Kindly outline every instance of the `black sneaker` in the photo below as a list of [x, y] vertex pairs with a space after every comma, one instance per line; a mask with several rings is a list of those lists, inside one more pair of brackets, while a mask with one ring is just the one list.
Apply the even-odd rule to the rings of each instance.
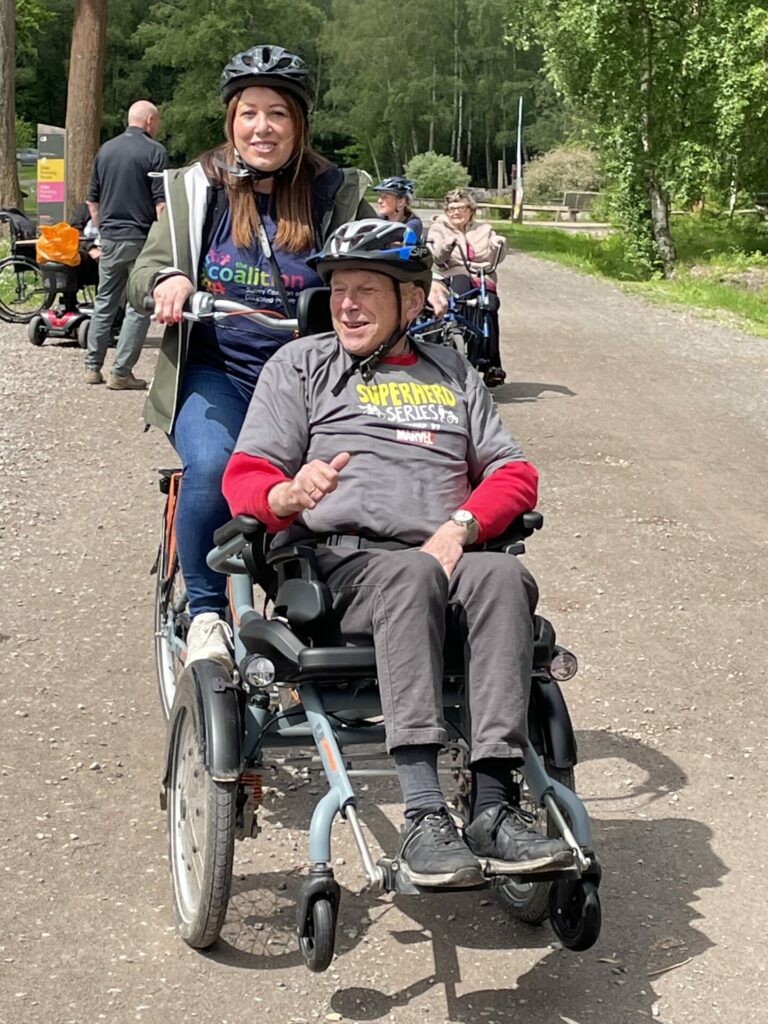
[[478, 861], [459, 836], [455, 823], [445, 806], [422, 810], [413, 820], [411, 825], [402, 827], [403, 840], [398, 856], [407, 869], [409, 877], [416, 885], [458, 888], [481, 884], [484, 879], [482, 869]]
[[521, 873], [547, 871], [570, 866], [573, 862], [573, 854], [569, 846], [561, 838], [549, 838], [532, 827], [534, 816], [520, 809], [506, 804], [500, 804], [495, 807], [487, 808], [465, 829], [466, 844], [477, 857], [488, 862], [489, 869], [496, 873]]
[[484, 373], [484, 381], [487, 387], [490, 388], [496, 387], [502, 385], [506, 379], [506, 372], [499, 367], [490, 366]]

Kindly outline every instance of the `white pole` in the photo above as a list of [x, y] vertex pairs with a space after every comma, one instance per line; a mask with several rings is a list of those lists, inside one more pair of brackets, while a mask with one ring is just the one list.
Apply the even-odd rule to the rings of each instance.
[[517, 135], [516, 164], [515, 195], [515, 206], [513, 214], [514, 220], [522, 222], [523, 186], [522, 163], [522, 132], [523, 110], [523, 98], [521, 94], [519, 101]]

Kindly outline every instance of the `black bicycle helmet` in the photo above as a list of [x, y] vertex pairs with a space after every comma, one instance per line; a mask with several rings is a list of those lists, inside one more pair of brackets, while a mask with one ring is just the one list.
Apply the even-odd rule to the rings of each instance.
[[397, 197], [412, 198], [415, 192], [415, 183], [410, 179], [400, 176], [393, 176], [384, 179], [372, 187], [374, 191], [394, 193]]
[[238, 92], [251, 86], [258, 86], [286, 90], [298, 99], [307, 114], [313, 105], [309, 72], [304, 61], [297, 55], [275, 45], [260, 44], [239, 53], [232, 58], [223, 70], [220, 81], [220, 95], [225, 105]]
[[384, 274], [398, 282], [412, 282], [420, 286], [428, 295], [432, 281], [432, 257], [428, 248], [420, 242], [415, 231], [406, 224], [369, 218], [342, 225], [329, 236], [321, 252], [308, 260], [326, 284], [330, 282], [331, 273], [338, 269], [368, 270]]

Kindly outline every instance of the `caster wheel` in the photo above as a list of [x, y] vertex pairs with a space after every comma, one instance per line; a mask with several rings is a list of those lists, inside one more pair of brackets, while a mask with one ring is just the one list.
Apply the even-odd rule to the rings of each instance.
[[88, 336], [90, 325], [90, 319], [85, 319], [78, 325], [77, 332], [77, 340], [78, 344], [81, 349], [87, 349], [88, 345]]
[[47, 334], [42, 316], [36, 315], [28, 322], [28, 338], [31, 344], [37, 346], [41, 346], [45, 340]]
[[600, 933], [601, 923], [601, 910], [597, 887], [594, 882], [586, 879], [560, 881], [552, 885], [549, 898], [550, 922], [557, 936], [566, 948], [576, 951], [583, 951], [594, 945]]
[[317, 973], [325, 971], [332, 961], [335, 943], [335, 916], [332, 901], [319, 897], [311, 906], [311, 921], [307, 922], [304, 934], [300, 935], [299, 942], [301, 952], [307, 966], [310, 970]]

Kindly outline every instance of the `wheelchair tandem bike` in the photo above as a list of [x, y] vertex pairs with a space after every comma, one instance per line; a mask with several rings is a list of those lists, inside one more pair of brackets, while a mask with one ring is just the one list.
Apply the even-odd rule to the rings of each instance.
[[[416, 886], [396, 856], [374, 860], [360, 823], [354, 777], [391, 775], [391, 766], [381, 767], [385, 739], [376, 681], [375, 651], [370, 638], [342, 636], [333, 610], [330, 592], [316, 572], [314, 548], [300, 543], [271, 550], [264, 525], [249, 516], [238, 516], [217, 530], [207, 563], [227, 576], [236, 669], [232, 672], [207, 659], [183, 668], [190, 617], [176, 545], [175, 516], [182, 471], [163, 468], [159, 482], [166, 499], [156, 565], [155, 652], [161, 703], [169, 722], [160, 803], [166, 812], [175, 917], [180, 936], [192, 947], [205, 950], [217, 940], [224, 922], [231, 889], [235, 841], [257, 837], [263, 775], [286, 749], [316, 750], [308, 763], [320, 766], [329, 786], [314, 808], [309, 828], [308, 869], [297, 905], [297, 934], [302, 957], [311, 971], [325, 971], [333, 958], [341, 889], [332, 870], [331, 829], [337, 814], [349, 825], [370, 891], [417, 895], [441, 890]], [[573, 852], [570, 865], [546, 873], [486, 872], [479, 890], [491, 889], [511, 917], [532, 926], [548, 919], [558, 939], [570, 950], [591, 948], [600, 933], [600, 866], [593, 850], [589, 815], [575, 791], [576, 740], [560, 683], [576, 674], [576, 657], [558, 644], [550, 621], [535, 615], [528, 744], [523, 766], [513, 774], [520, 804], [552, 836], [561, 836]], [[447, 771], [456, 783], [451, 812], [466, 824], [469, 806], [469, 752], [462, 649], [448, 642], [444, 655], [443, 709], [450, 739], [441, 759], [441, 775]], [[540, 513], [528, 511], [486, 547], [515, 557], [524, 551], [524, 540], [544, 523]], [[192, 297], [190, 319], [240, 313], [265, 317], [249, 308], [199, 292]], [[307, 324], [306, 312], [318, 299], [305, 293], [297, 319], [277, 321], [280, 327], [293, 332]], [[265, 595], [264, 614], [256, 608], [256, 587]]]

